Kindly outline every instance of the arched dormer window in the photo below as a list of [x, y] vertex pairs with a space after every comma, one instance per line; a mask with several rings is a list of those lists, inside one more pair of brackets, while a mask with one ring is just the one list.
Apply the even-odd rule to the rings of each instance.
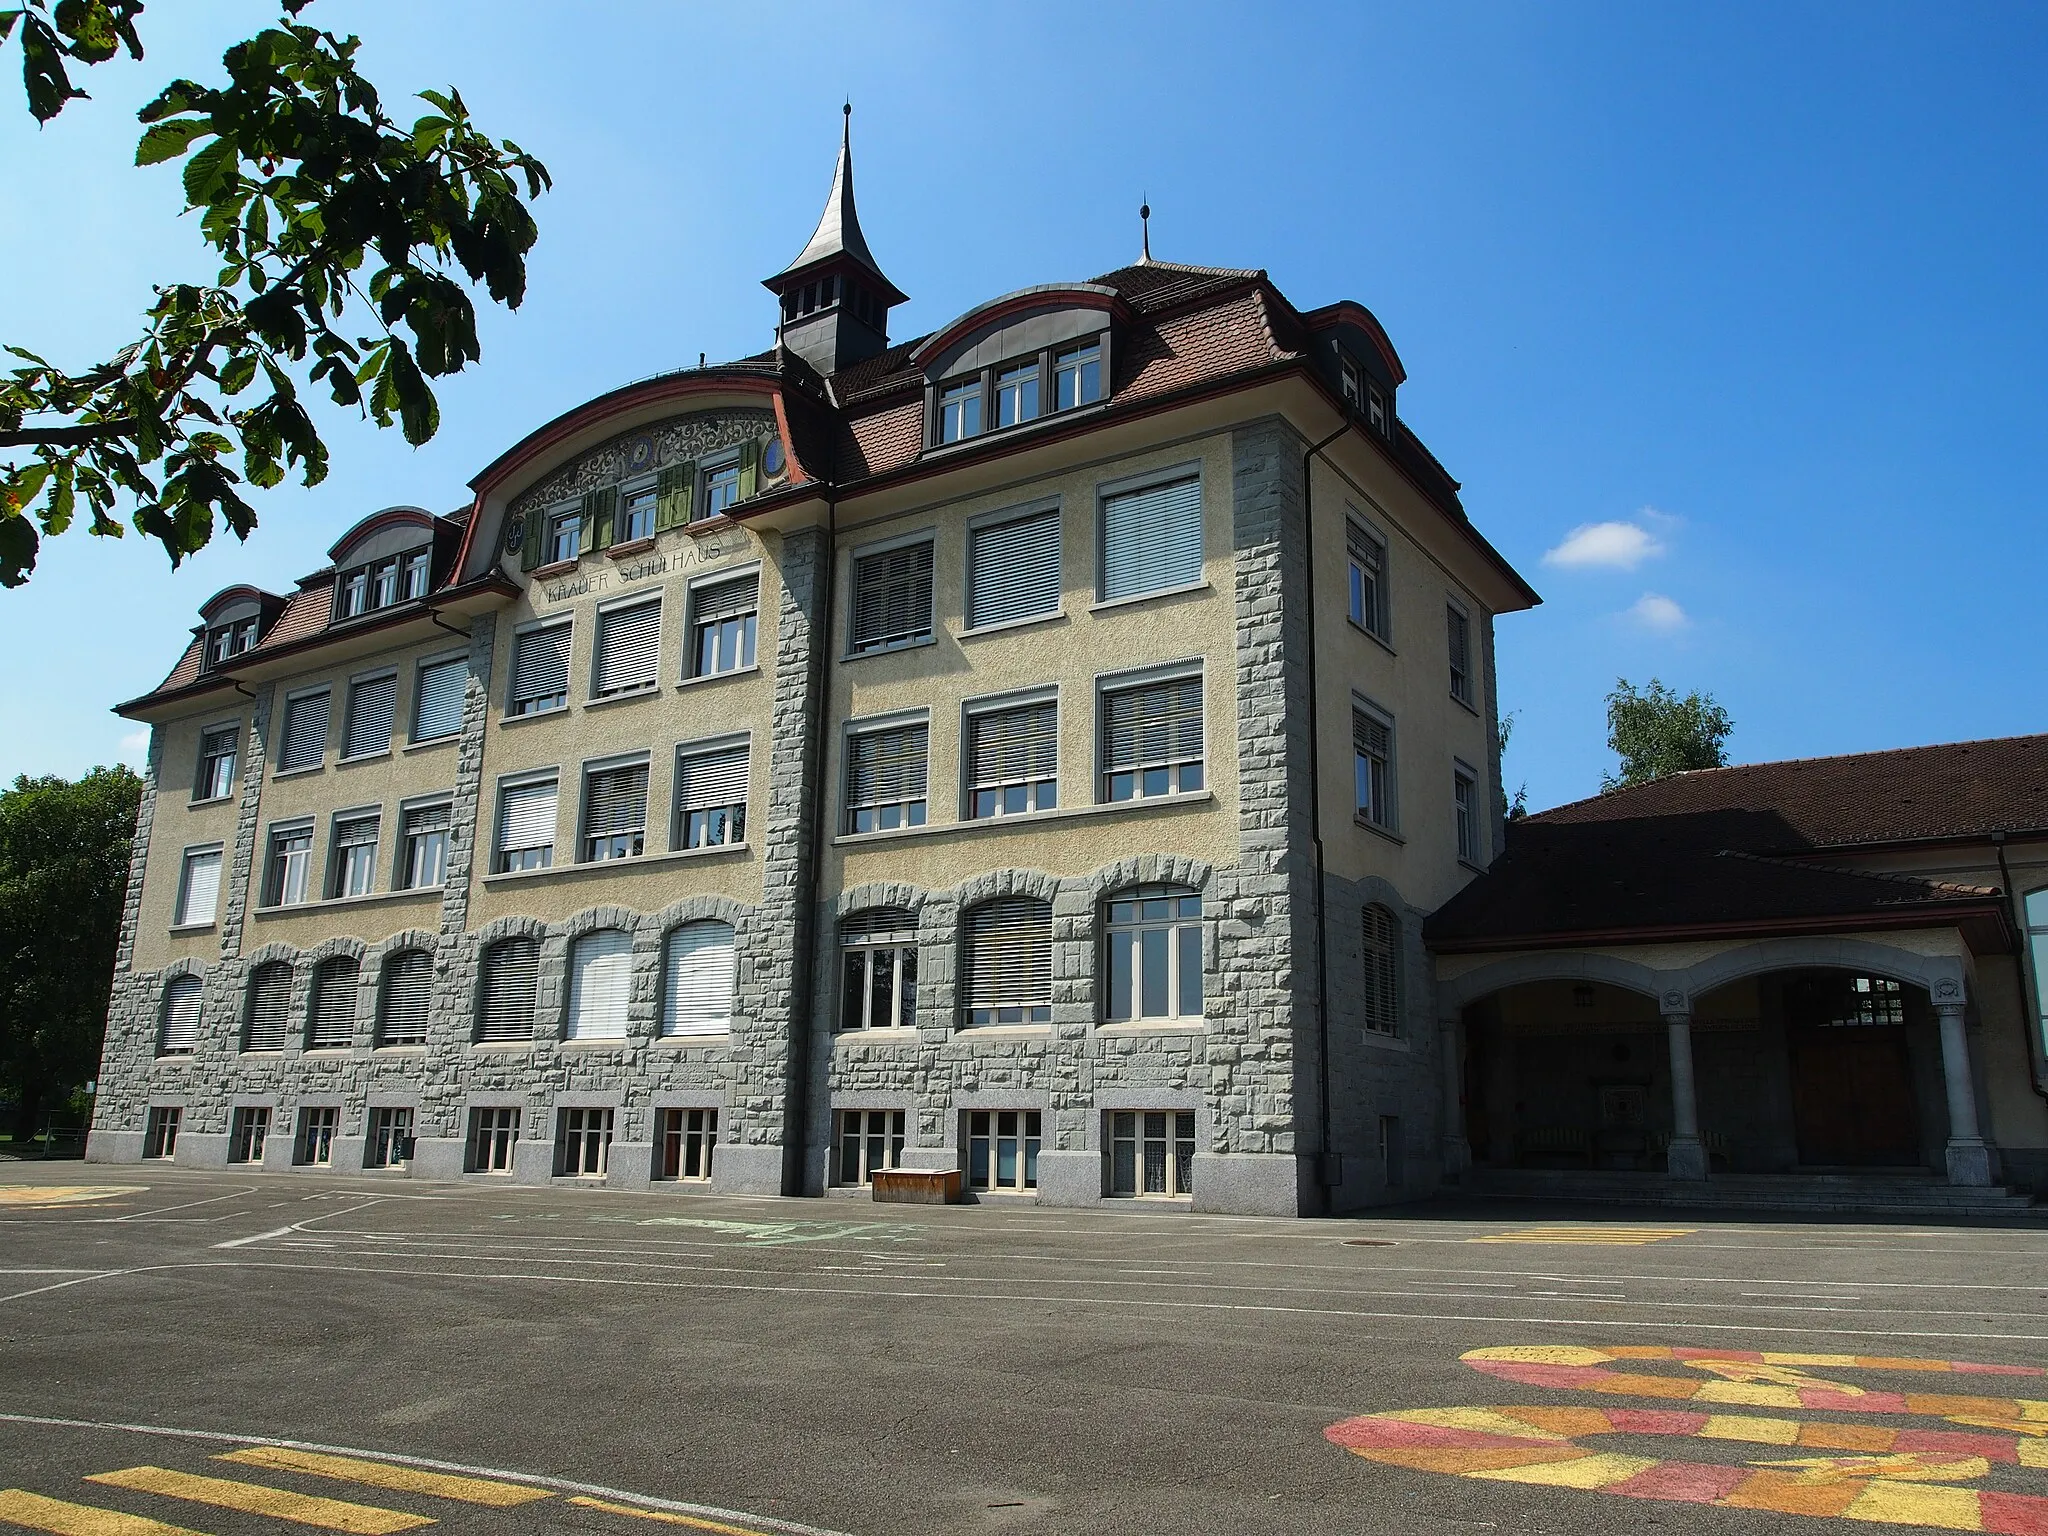
[[432, 585], [436, 520], [421, 508], [397, 507], [375, 514], [349, 531], [330, 551], [336, 570], [332, 619], [341, 622], [425, 598]]
[[218, 593], [201, 608], [202, 636], [201, 672], [208, 673], [220, 669], [256, 646], [283, 605], [283, 600], [249, 586], [236, 586]]
[[1112, 289], [1083, 285], [1022, 291], [978, 306], [913, 352], [927, 379], [927, 446], [938, 447], [1025, 425], [1040, 418], [1096, 404], [1109, 394], [1111, 346], [1118, 299]]

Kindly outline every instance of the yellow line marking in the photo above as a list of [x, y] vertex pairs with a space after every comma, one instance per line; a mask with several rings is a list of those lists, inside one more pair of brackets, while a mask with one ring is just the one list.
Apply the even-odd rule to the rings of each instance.
[[256, 1514], [361, 1536], [389, 1536], [435, 1523], [432, 1519], [405, 1512], [318, 1497], [257, 1485], [184, 1473], [146, 1465], [114, 1472], [88, 1475], [86, 1480]]
[[1491, 1244], [1516, 1243], [1598, 1245], [1643, 1245], [1694, 1234], [1698, 1229], [1631, 1227], [1542, 1227], [1524, 1229], [1468, 1239], [1470, 1243]]
[[147, 1186], [18, 1186], [0, 1186], [0, 1206], [33, 1207], [57, 1206], [111, 1199], [124, 1195], [146, 1192]]
[[576, 1496], [567, 1500], [570, 1504], [615, 1514], [632, 1516], [653, 1521], [717, 1533], [723, 1536], [768, 1536], [765, 1532], [681, 1513], [648, 1509], [585, 1496]]
[[201, 1536], [201, 1534], [144, 1517], [56, 1500], [19, 1489], [0, 1489], [0, 1522], [59, 1536]]
[[259, 1445], [217, 1455], [218, 1460], [351, 1482], [389, 1490], [431, 1495], [467, 1503], [507, 1508], [553, 1497], [549, 1490], [491, 1480], [424, 1471], [404, 1466], [353, 1457], [310, 1452], [290, 1448]]

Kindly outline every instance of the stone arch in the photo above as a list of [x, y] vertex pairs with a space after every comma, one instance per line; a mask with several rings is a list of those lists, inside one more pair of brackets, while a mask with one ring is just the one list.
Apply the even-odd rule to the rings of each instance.
[[603, 929], [618, 929], [637, 937], [643, 925], [643, 915], [635, 909], [611, 904], [600, 904], [580, 910], [552, 928], [552, 934], [571, 942], [591, 932]]
[[728, 923], [740, 934], [755, 915], [756, 909], [728, 896], [719, 894], [699, 894], [680, 899], [641, 920], [659, 948], [673, 929], [689, 922], [712, 920]]
[[1582, 951], [1562, 949], [1509, 957], [1436, 984], [1438, 1013], [1443, 1017], [1454, 1018], [1468, 1005], [1509, 986], [1538, 981], [1601, 982], [1640, 994], [1661, 1004], [1669, 977], [1639, 963]]
[[925, 888], [902, 882], [870, 882], [844, 890], [827, 903], [827, 914], [834, 925], [854, 912], [876, 907], [898, 907], [917, 915], [931, 898]]
[[1936, 1000], [1962, 1002], [1967, 994], [1967, 961], [1955, 955], [1929, 955], [1862, 938], [1815, 936], [1763, 939], [1711, 957], [1666, 978], [1673, 987], [1682, 989], [1686, 1006], [1707, 993], [1744, 978], [1774, 971], [1807, 968], [1845, 969], [1883, 977], [1920, 987]]
[[281, 962], [292, 965], [296, 969], [309, 963], [309, 955], [296, 946], [281, 942], [269, 942], [243, 956], [241, 962], [245, 970], [252, 970], [259, 965], [276, 962]]
[[1098, 900], [1127, 887], [1152, 884], [1178, 885], [1206, 894], [1212, 867], [1205, 861], [1175, 854], [1147, 853], [1104, 865], [1080, 879], [1080, 883]]
[[303, 952], [307, 963], [316, 965], [323, 960], [340, 957], [351, 958], [362, 964], [367, 947], [361, 939], [350, 936], [335, 936], [322, 941], [310, 949]]
[[1038, 870], [1007, 868], [989, 871], [972, 877], [955, 887], [951, 894], [958, 907], [964, 910], [998, 897], [1015, 895], [1028, 896], [1054, 903], [1058, 902], [1064, 883], [1057, 877]]

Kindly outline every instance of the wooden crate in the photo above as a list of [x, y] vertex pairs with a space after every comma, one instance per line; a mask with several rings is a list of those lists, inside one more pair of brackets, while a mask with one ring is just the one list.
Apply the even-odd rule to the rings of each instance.
[[872, 1183], [872, 1199], [878, 1203], [948, 1204], [960, 1202], [962, 1194], [962, 1173], [958, 1170], [924, 1170], [895, 1169], [875, 1171]]

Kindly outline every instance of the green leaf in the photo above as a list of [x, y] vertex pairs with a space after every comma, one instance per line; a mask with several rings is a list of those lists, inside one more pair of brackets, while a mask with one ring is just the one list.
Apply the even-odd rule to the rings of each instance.
[[35, 529], [27, 519], [19, 516], [0, 517], [0, 586], [11, 588], [22, 586], [35, 566], [39, 543]]
[[31, 113], [42, 123], [56, 117], [67, 100], [82, 98], [86, 94], [72, 86], [63, 65], [61, 40], [40, 17], [30, 14], [26, 16], [22, 37], [24, 82]]
[[391, 349], [392, 366], [391, 377], [397, 393], [402, 426], [407, 442], [418, 447], [430, 440], [438, 430], [439, 418], [438, 403], [403, 340], [394, 340]]
[[50, 466], [43, 462], [33, 462], [23, 469], [14, 472], [0, 491], [0, 515], [17, 515], [25, 511], [40, 492], [50, 473]]
[[183, 175], [183, 182], [188, 204], [193, 207], [209, 207], [230, 183], [237, 165], [236, 146], [229, 138], [219, 138], [195, 153], [187, 163]]
[[13, 28], [24, 13], [20, 8], [6, 11], [0, 11], [0, 43], [4, 43], [11, 34]]
[[215, 131], [208, 119], [184, 118], [151, 125], [140, 140], [136, 151], [135, 162], [138, 166], [153, 165], [179, 157], [186, 152], [193, 140]]

